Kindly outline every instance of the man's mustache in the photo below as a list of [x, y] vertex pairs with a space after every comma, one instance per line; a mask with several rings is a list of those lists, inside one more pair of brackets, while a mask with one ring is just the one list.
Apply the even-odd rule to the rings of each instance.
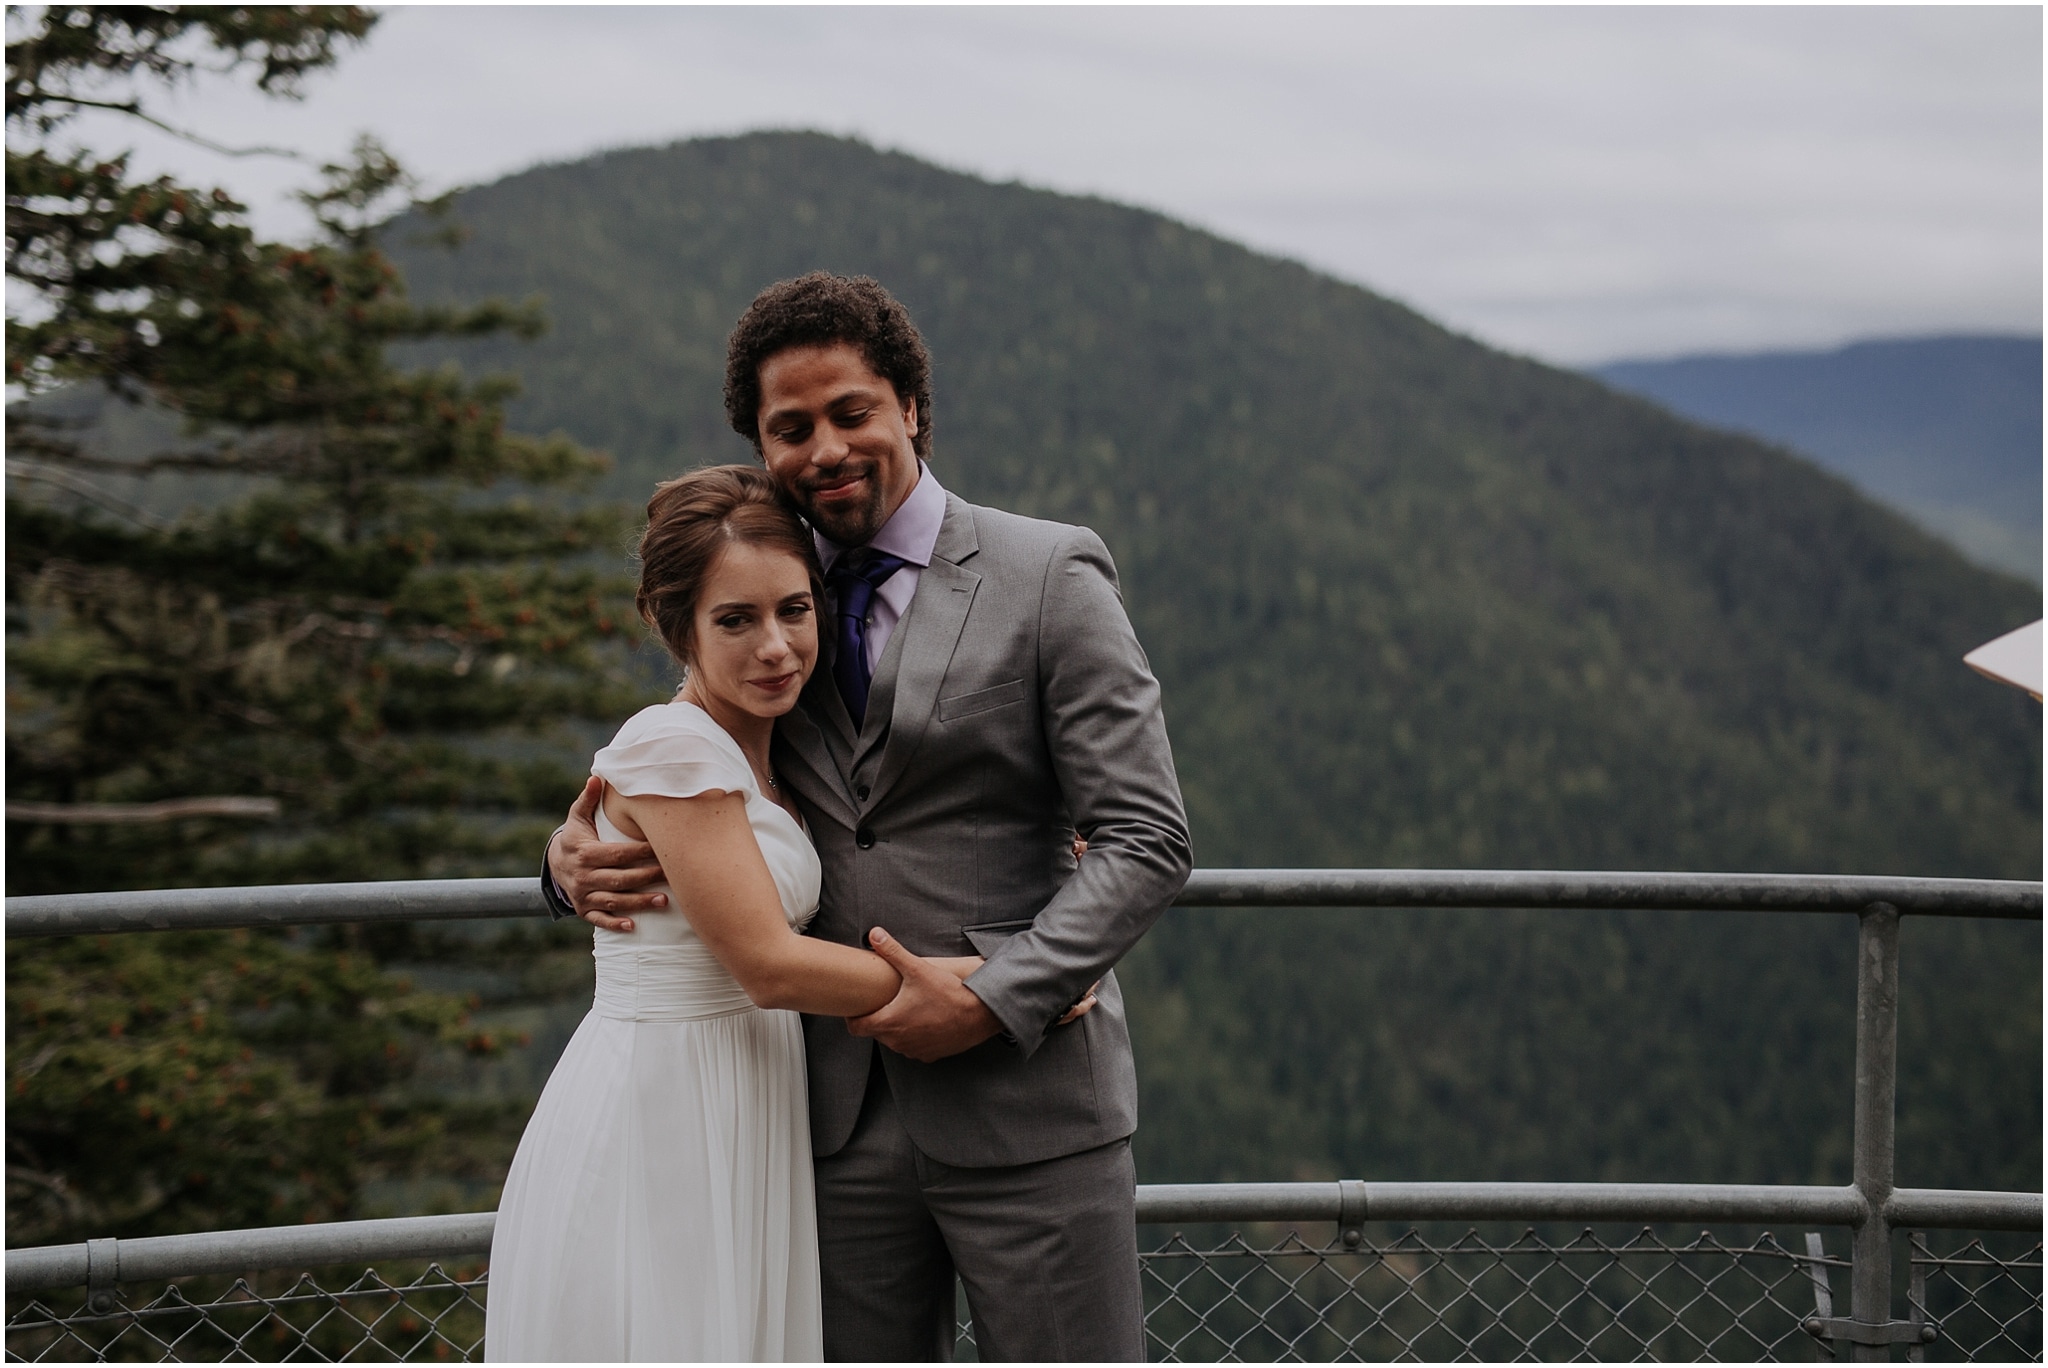
[[801, 493], [814, 493], [825, 488], [840, 485], [854, 479], [870, 477], [875, 469], [872, 462], [856, 464], [843, 464], [829, 474], [809, 475], [799, 481], [798, 488]]

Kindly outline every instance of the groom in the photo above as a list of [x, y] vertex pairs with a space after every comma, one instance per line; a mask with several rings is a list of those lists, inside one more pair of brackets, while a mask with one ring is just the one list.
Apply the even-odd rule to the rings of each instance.
[[[728, 342], [727, 416], [812, 524], [827, 578], [820, 664], [797, 707], [778, 724], [773, 762], [804, 810], [824, 868], [821, 908], [808, 933], [877, 950], [904, 974], [899, 996], [867, 1018], [804, 1018], [819, 1221], [826, 1353], [831, 1360], [951, 1360], [955, 1272], [966, 1286], [980, 1355], [987, 1360], [1143, 1360], [1145, 1353], [1133, 1210], [1136, 1079], [1115, 965], [1178, 894], [1190, 869], [1189, 837], [1154, 680], [1122, 606], [1109, 554], [1093, 532], [970, 505], [945, 491], [924, 463], [933, 434], [929, 356], [905, 309], [873, 280], [816, 273], [769, 287], [748, 308]], [[549, 851], [550, 901], [567, 896], [593, 924], [630, 930], [630, 913], [661, 901], [637, 890], [660, 876], [648, 847], [597, 842], [588, 789]], [[918, 957], [970, 954], [988, 962], [963, 984]], [[1096, 1007], [1070, 1024], [1056, 1024], [1100, 980]]]

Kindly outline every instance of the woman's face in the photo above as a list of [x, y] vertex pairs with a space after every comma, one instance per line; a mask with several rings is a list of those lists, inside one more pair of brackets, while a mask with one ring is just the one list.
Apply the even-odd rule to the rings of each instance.
[[694, 618], [690, 683], [699, 703], [716, 714], [719, 705], [761, 718], [777, 718], [793, 708], [818, 658], [816, 607], [805, 562], [786, 550], [743, 542], [729, 542], [714, 561], [699, 594]]

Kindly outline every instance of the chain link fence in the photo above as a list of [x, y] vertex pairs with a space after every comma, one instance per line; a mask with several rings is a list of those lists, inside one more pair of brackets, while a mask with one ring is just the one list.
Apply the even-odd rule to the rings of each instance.
[[[2041, 919], [2040, 883], [1853, 876], [1503, 871], [1197, 870], [1178, 902], [1181, 906], [1523, 907], [1854, 913], [1858, 921], [1854, 1184], [1845, 1188], [1661, 1184], [1341, 1183], [1164, 1185], [1137, 1192], [1141, 1224], [1179, 1230], [1141, 1255], [1150, 1356], [1156, 1361], [1701, 1359], [1744, 1361], [1835, 1358], [1846, 1337], [1921, 1361], [2041, 1358], [2041, 1195], [1893, 1187], [1900, 915]], [[7, 1358], [11, 1361], [464, 1360], [481, 1356], [491, 1213], [53, 1245], [8, 1252]], [[540, 912], [537, 886], [525, 879], [130, 892], [6, 900], [8, 938], [226, 927], [482, 918]], [[1855, 1230], [1856, 1286], [1818, 1233], [1791, 1249], [1761, 1228]], [[1335, 1219], [1338, 1236], [1317, 1246], [1297, 1232]], [[1893, 1231], [1930, 1231], [1910, 1235], [1904, 1268], [1894, 1263]], [[974, 1357], [970, 1327], [961, 1326], [959, 1357]], [[1890, 1319], [1902, 1289], [1909, 1320]]]
[[245, 1361], [284, 1362], [429, 1362], [482, 1360], [487, 1271], [481, 1261], [452, 1268], [436, 1263], [244, 1276], [239, 1278], [203, 1277], [124, 1286], [105, 1294], [10, 1300], [5, 1354], [9, 1362], [212, 1362]]
[[1255, 1244], [1236, 1231], [1219, 1243], [1196, 1243], [1177, 1235], [1146, 1259], [1144, 1273], [1153, 1295], [1147, 1322], [1153, 1358], [1162, 1361], [1730, 1360], [1812, 1358], [1811, 1341], [1801, 1327], [1813, 1304], [1808, 1265], [1767, 1234], [1747, 1244], [1726, 1244], [1707, 1233], [1675, 1245], [1646, 1230], [1616, 1242], [1588, 1230], [1556, 1243], [1532, 1229], [1505, 1241], [1489, 1241], [1474, 1231], [1436, 1242], [1411, 1229], [1386, 1240], [1313, 1246], [1292, 1231], [1275, 1243]]
[[[1202, 1240], [1175, 1231], [1141, 1255], [1150, 1357], [1157, 1362], [1375, 1361], [1810, 1361], [1834, 1357], [1805, 1327], [1847, 1283], [1848, 1261], [1774, 1236], [1665, 1238], [1650, 1228], [1608, 1239], [1589, 1228], [1562, 1240], [1532, 1230], [1490, 1241], [1473, 1229], [1449, 1238], [1428, 1239], [1416, 1228], [1316, 1245], [1292, 1230], [1270, 1236], [1253, 1226]], [[452, 1361], [481, 1359], [487, 1274], [481, 1260], [127, 1284], [104, 1292], [101, 1307], [85, 1292], [10, 1299], [6, 1346], [8, 1361]], [[1912, 1236], [1910, 1308], [1937, 1336], [1908, 1355], [1933, 1361], [2007, 1361], [2042, 1357], [2041, 1241]], [[972, 1328], [962, 1323], [958, 1357], [973, 1358]]]
[[1924, 1234], [1914, 1233], [1910, 1239], [1908, 1305], [1913, 1318], [1935, 1326], [1937, 1336], [1926, 1355], [1929, 1360], [2003, 1362], [2043, 1358], [2042, 1241], [2000, 1252], [2004, 1240], [1974, 1238], [1944, 1254], [1935, 1252]]

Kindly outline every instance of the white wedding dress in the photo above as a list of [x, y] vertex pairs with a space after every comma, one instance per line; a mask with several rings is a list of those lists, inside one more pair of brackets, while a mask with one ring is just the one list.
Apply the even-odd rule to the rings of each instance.
[[[634, 914], [634, 933], [595, 931], [596, 999], [548, 1081], [514, 1157], [500, 1204], [491, 1254], [485, 1348], [490, 1361], [633, 1360], [818, 1361], [822, 1356], [818, 1261], [803, 1046], [797, 1013], [758, 1009], [694, 933], [672, 900], [668, 910]], [[622, 794], [687, 797], [712, 790], [739, 791], [791, 926], [802, 928], [819, 904], [820, 863], [799, 821], [761, 794], [738, 744], [697, 706], [679, 700], [637, 713], [593, 760], [592, 771]], [[627, 840], [600, 812], [597, 827], [605, 840]]]

